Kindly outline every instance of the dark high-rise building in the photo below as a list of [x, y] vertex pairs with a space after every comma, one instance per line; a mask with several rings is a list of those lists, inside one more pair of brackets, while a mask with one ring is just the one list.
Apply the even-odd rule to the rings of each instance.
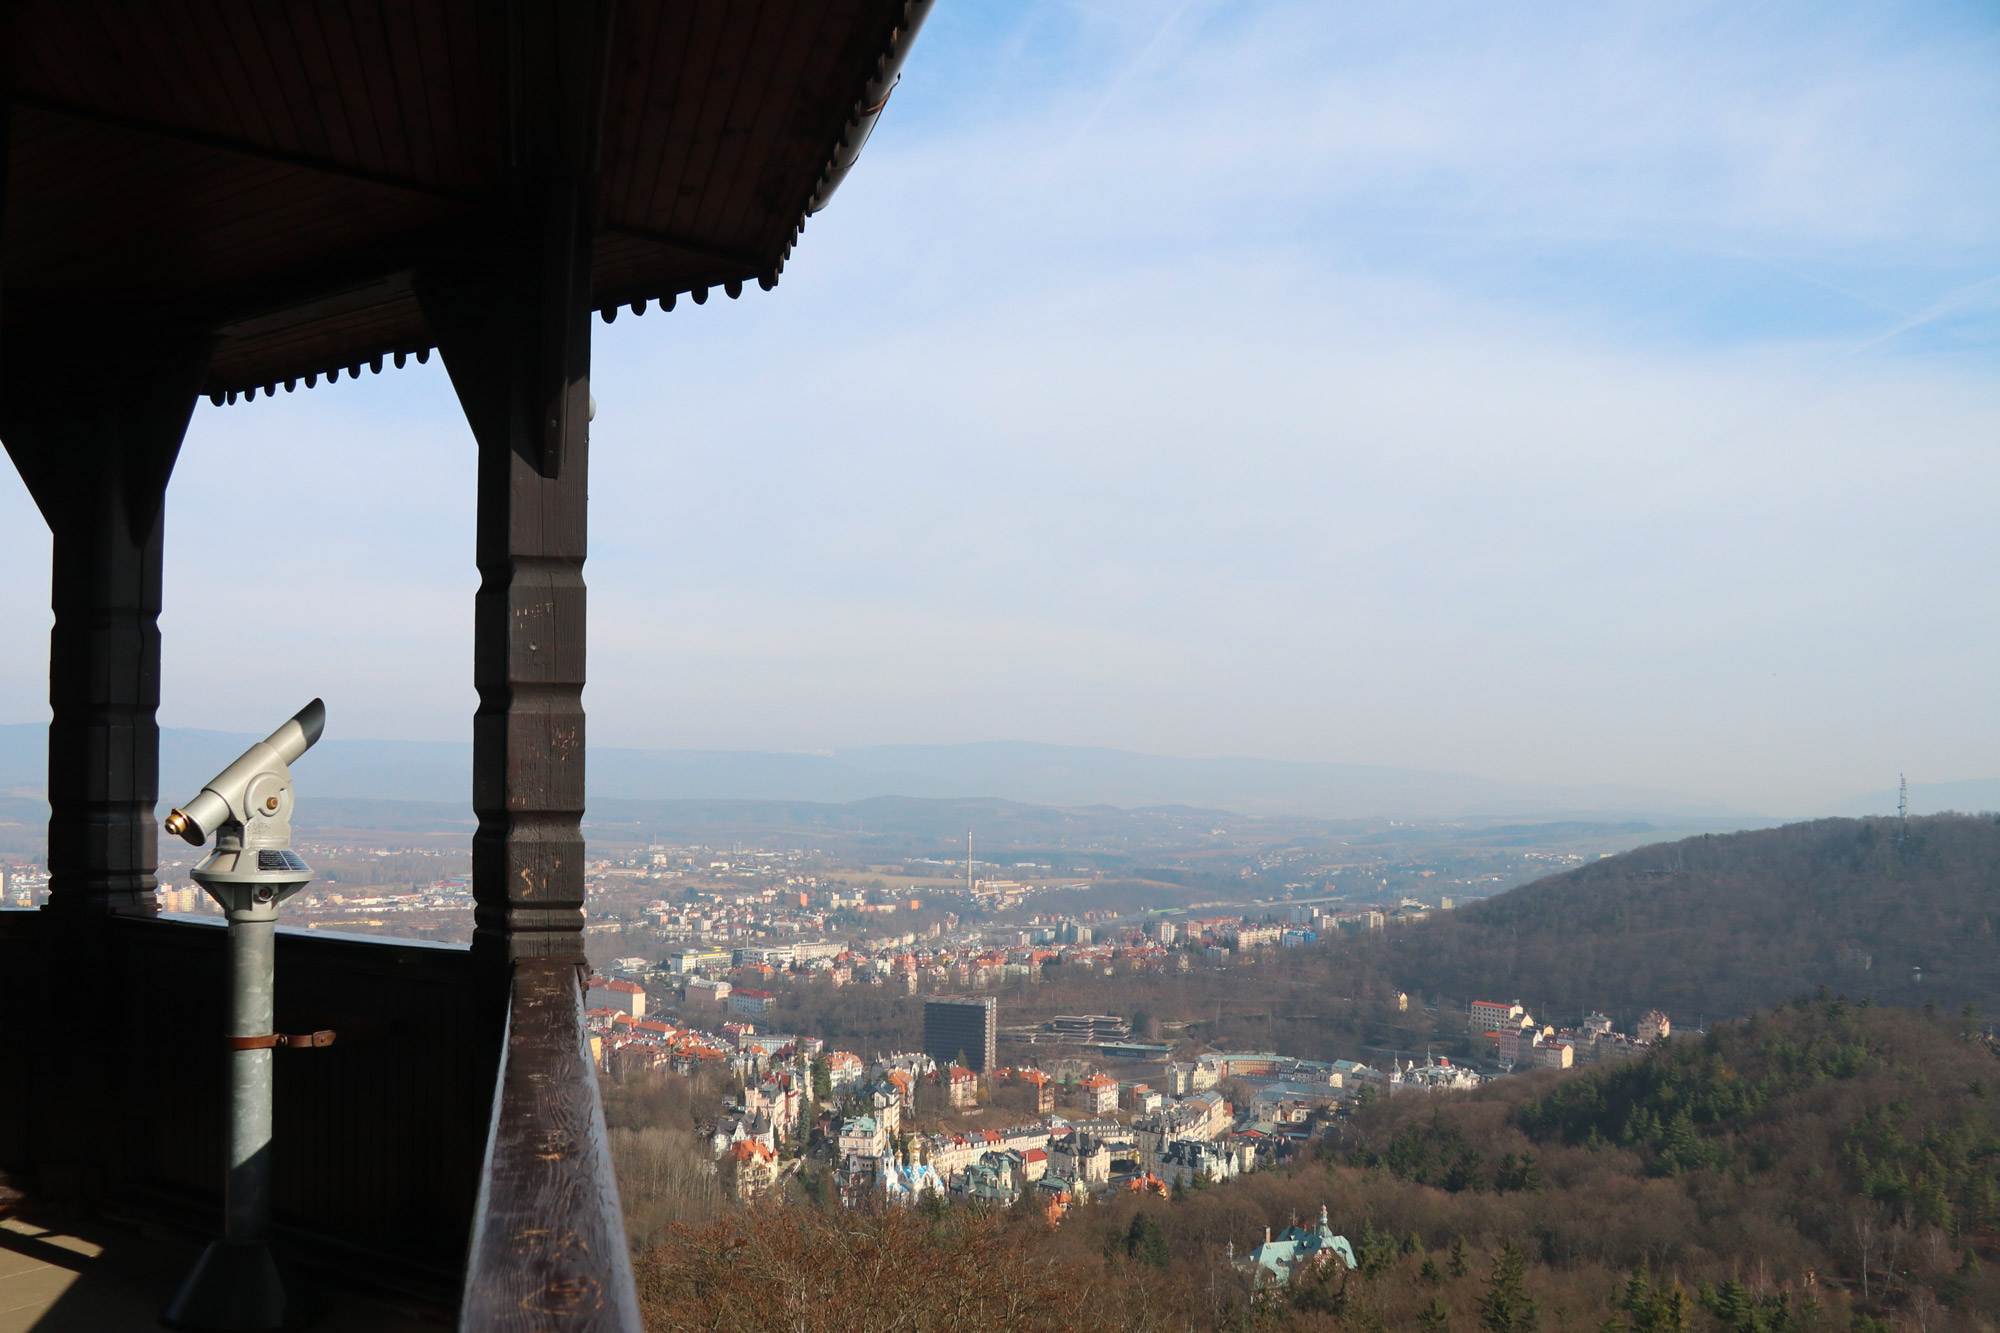
[[983, 1075], [996, 1068], [997, 1010], [993, 997], [932, 997], [925, 1000], [924, 1051], [941, 1066], [954, 1062], [963, 1054], [970, 1069]]

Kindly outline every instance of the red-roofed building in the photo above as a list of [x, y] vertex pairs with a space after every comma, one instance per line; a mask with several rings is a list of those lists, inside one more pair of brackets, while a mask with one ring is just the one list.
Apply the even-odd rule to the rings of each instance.
[[1511, 1004], [1474, 1000], [1470, 1007], [1470, 1027], [1473, 1032], [1498, 1031], [1511, 1027], [1518, 1030], [1524, 1024], [1525, 1012], [1518, 1001]]
[[860, 1083], [865, 1075], [865, 1064], [858, 1055], [843, 1051], [834, 1051], [828, 1057], [828, 1069], [831, 1086], [836, 1091], [843, 1091]]
[[969, 1108], [977, 1105], [978, 1077], [973, 1071], [957, 1066], [952, 1066], [949, 1071], [949, 1102], [953, 1108]]
[[747, 1138], [731, 1145], [729, 1152], [735, 1175], [735, 1191], [740, 1201], [748, 1202], [756, 1198], [771, 1186], [777, 1178], [778, 1162], [776, 1154], [760, 1140]]
[[1106, 1075], [1100, 1073], [1089, 1076], [1078, 1085], [1078, 1106], [1090, 1114], [1104, 1114], [1116, 1111], [1118, 1103], [1118, 1082]]
[[737, 1012], [752, 1015], [760, 1015], [769, 1011], [775, 1005], [775, 997], [772, 992], [748, 987], [740, 987], [733, 990], [727, 1000], [729, 1008]]
[[1036, 1113], [1045, 1115], [1053, 1112], [1055, 1108], [1055, 1084], [1053, 1079], [1043, 1071], [1037, 1068], [1032, 1068], [1021, 1072], [1021, 1080], [1035, 1089], [1036, 1099]]
[[647, 992], [636, 983], [620, 978], [614, 979], [592, 978], [585, 1000], [588, 1008], [609, 1008], [623, 1011], [635, 1019], [645, 1015]]

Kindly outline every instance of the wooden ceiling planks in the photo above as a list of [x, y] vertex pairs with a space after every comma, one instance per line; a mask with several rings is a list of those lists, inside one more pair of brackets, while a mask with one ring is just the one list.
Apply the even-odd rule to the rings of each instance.
[[[0, 265], [12, 311], [67, 308], [80, 319], [117, 311], [135, 318], [203, 323], [220, 339], [208, 386], [219, 393], [264, 386], [430, 344], [411, 286], [412, 271], [501, 198], [506, 131], [503, 8], [473, 0], [0, 0], [0, 91], [10, 98], [11, 170]], [[607, 100], [595, 284], [597, 304], [639, 302], [774, 277], [797, 234], [803, 211], [893, 33], [909, 14], [907, 0], [624, 0], [619, 6]]]
[[649, 163], [652, 172], [645, 178], [644, 201], [619, 220], [641, 230], [665, 234], [672, 232], [671, 207], [683, 182], [687, 159], [700, 151], [699, 137], [711, 80], [720, 77], [715, 68], [716, 51], [722, 46], [729, 20], [753, 6], [696, 5], [695, 22], [691, 25], [677, 73], [670, 79], [655, 79], [644, 88], [645, 97], [663, 102], [666, 112], [666, 126], [656, 159]]
[[714, 224], [719, 229], [762, 236], [764, 249], [779, 256], [772, 269], [775, 274], [803, 222], [806, 195], [793, 194], [801, 177], [817, 178], [826, 161], [823, 154], [800, 154], [802, 143], [836, 142], [853, 108], [850, 89], [835, 91], [815, 75], [841, 65], [833, 34], [851, 30], [847, 24], [836, 23], [827, 7], [801, 6], [816, 19], [809, 32], [797, 33], [798, 65], [791, 84], [797, 91], [788, 104], [768, 104], [754, 123], [746, 161], [749, 169], [732, 212], [719, 216]]
[[[755, 39], [779, 53], [772, 61], [744, 66], [725, 108], [722, 135], [730, 138], [732, 151], [710, 163], [710, 176], [687, 202], [694, 206], [685, 230], [696, 235], [732, 235], [724, 220], [745, 218], [755, 212], [756, 192], [755, 164], [760, 155], [784, 151], [777, 138], [757, 131], [772, 128], [775, 122], [763, 122], [763, 114], [778, 117], [793, 99], [791, 95], [803, 81], [806, 51], [792, 47], [799, 29], [812, 27], [796, 4], [767, 4], [763, 6]], [[738, 233], [762, 237], [769, 232], [768, 219], [758, 218]]]
[[50, 5], [17, 3], [8, 81], [18, 97], [229, 141], [446, 189], [482, 189], [494, 186], [498, 165], [498, 134], [465, 136], [461, 121], [499, 122], [498, 80], [461, 77], [482, 65], [477, 21], [458, 13], [458, 4], [329, 0], [278, 0], [250, 5], [189, 3], [172, 9], [183, 26], [105, 21], [101, 4]]
[[699, 44], [697, 24], [719, 22], [720, 11], [711, 6], [687, 5], [670, 7], [622, 7], [618, 17], [620, 30], [614, 43], [602, 169], [606, 219], [638, 227], [647, 212], [674, 118], [674, 98], [685, 77], [691, 54]]
[[33, 224], [6, 228], [9, 294], [24, 293], [37, 300], [131, 309], [135, 303], [175, 302], [228, 283], [244, 270], [280, 270], [328, 247], [366, 243], [441, 220], [455, 207], [430, 198], [291, 166], [17, 108], [14, 113], [14, 179], [36, 192]]

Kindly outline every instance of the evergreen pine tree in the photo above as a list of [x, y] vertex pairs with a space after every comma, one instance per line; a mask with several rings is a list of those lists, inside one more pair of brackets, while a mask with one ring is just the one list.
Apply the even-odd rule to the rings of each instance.
[[1527, 1152], [1519, 1155], [1507, 1154], [1500, 1161], [1496, 1177], [1496, 1189], [1502, 1192], [1539, 1192], [1542, 1187], [1538, 1164], [1533, 1153]]
[[1169, 1266], [1170, 1255], [1164, 1232], [1156, 1216], [1151, 1211], [1142, 1211], [1135, 1214], [1128, 1230], [1125, 1243], [1128, 1255], [1154, 1267], [1163, 1269]]
[[1390, 1267], [1398, 1256], [1400, 1247], [1390, 1233], [1376, 1229], [1371, 1219], [1364, 1219], [1363, 1231], [1353, 1240], [1358, 1269], [1364, 1277], [1374, 1278]]
[[1625, 1314], [1627, 1325], [1636, 1333], [1649, 1333], [1651, 1327], [1653, 1296], [1647, 1269], [1643, 1264], [1633, 1270], [1624, 1292], [1618, 1300], [1618, 1307]]
[[1439, 1297], [1434, 1296], [1426, 1307], [1418, 1313], [1417, 1320], [1421, 1333], [1449, 1333], [1451, 1325], [1451, 1312]]
[[1538, 1304], [1525, 1294], [1525, 1258], [1510, 1238], [1495, 1259], [1486, 1290], [1480, 1301], [1481, 1323], [1491, 1333], [1535, 1333], [1538, 1322]]
[[1448, 1263], [1448, 1274], [1454, 1278], [1463, 1278], [1469, 1271], [1469, 1264], [1466, 1246], [1462, 1236], [1454, 1239]]
[[1751, 1314], [1751, 1306], [1747, 1292], [1739, 1281], [1732, 1279], [1723, 1284], [1715, 1293], [1710, 1309], [1717, 1320], [1724, 1328], [1739, 1333], [1747, 1333]]

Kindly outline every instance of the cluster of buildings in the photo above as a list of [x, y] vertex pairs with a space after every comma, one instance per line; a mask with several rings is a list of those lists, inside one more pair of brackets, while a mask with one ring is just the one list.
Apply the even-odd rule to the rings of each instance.
[[[860, 1110], [831, 1129], [841, 1199], [853, 1204], [872, 1197], [904, 1201], [930, 1191], [944, 1197], [1010, 1204], [1031, 1193], [1052, 1214], [1119, 1190], [1165, 1192], [1228, 1179], [1290, 1157], [1361, 1088], [1413, 1089], [1427, 1085], [1407, 1069], [1382, 1072], [1343, 1061], [1341, 1070], [1268, 1056], [1243, 1058], [1295, 1077], [1316, 1076], [1313, 1084], [1271, 1077], [1243, 1107], [1229, 1103], [1217, 1086], [1233, 1059], [1224, 1055], [1170, 1068], [1174, 1093], [1099, 1073], [1062, 1084], [1041, 1069], [996, 1069], [984, 1077], [957, 1065], [941, 1065], [923, 1077], [951, 1084], [953, 1105], [968, 1103], [958, 1089], [1011, 1084], [1035, 1087], [1039, 1119], [1007, 1129], [897, 1136], [910, 1108], [881, 1081], [866, 1085]], [[915, 1084], [897, 1084], [894, 1092], [906, 1094]]]
[[[726, 1069], [742, 1081], [761, 1080], [788, 1062], [808, 1061], [824, 1050], [820, 1039], [758, 1032], [755, 1023], [728, 1020], [710, 1028], [648, 1016], [648, 993], [642, 985], [626, 978], [597, 976], [590, 981], [586, 996], [586, 1020], [594, 1057], [602, 1068], [615, 1074], [657, 1069], [683, 1074], [709, 1067]], [[771, 1134], [773, 1148], [783, 1130]]]
[[1491, 1058], [1504, 1067], [1516, 1069], [1537, 1068], [1567, 1069], [1580, 1064], [1598, 1064], [1641, 1056], [1656, 1043], [1671, 1037], [1671, 1021], [1665, 1013], [1654, 1008], [1641, 1016], [1632, 1035], [1615, 1032], [1610, 1017], [1596, 1012], [1585, 1016], [1579, 1028], [1539, 1025], [1519, 1002], [1472, 1001], [1468, 1022], [1475, 1039], [1490, 1043]]
[[[1087, 1012], [1057, 1016], [1040, 1035], [1061, 1052], [1060, 1071], [999, 1066], [998, 1001], [982, 987], [1047, 966], [1119, 967], [1206, 950], [1285, 948], [1288, 934], [1359, 928], [1309, 911], [1304, 920], [1274, 923], [1221, 918], [1156, 923], [1143, 933], [1082, 922], [1044, 922], [1003, 941], [892, 937], [869, 949], [820, 940], [699, 942], [672, 951], [665, 971], [684, 1001], [674, 1022], [651, 1012], [643, 958], [618, 959], [618, 974], [593, 979], [587, 1003], [593, 1053], [609, 1069], [726, 1070], [739, 1090], [709, 1131], [709, 1147], [738, 1197], [752, 1200], [810, 1165], [847, 1205], [918, 1202], [930, 1197], [1011, 1207], [1026, 1201], [1056, 1222], [1069, 1210], [1120, 1192], [1172, 1193], [1288, 1160], [1358, 1097], [1475, 1087], [1479, 1074], [1445, 1059], [1315, 1062], [1271, 1052], [1220, 1051], [1172, 1061], [1164, 1050], [1144, 1081], [1079, 1070], [1071, 1051], [1137, 1051], [1129, 1019]], [[921, 1049], [868, 1060], [811, 1038], [766, 1030], [779, 986], [811, 981], [899, 986], [926, 995]], [[1575, 1029], [1539, 1026], [1520, 1004], [1480, 1002], [1470, 1006], [1470, 1027], [1503, 1067], [1565, 1066], [1634, 1055], [1672, 1030], [1664, 1013], [1648, 1012], [1631, 1038], [1615, 1033], [1608, 1018], [1592, 1013]], [[1293, 1224], [1235, 1260], [1259, 1284], [1284, 1284], [1306, 1265], [1354, 1259], [1323, 1214], [1317, 1227]], [[952, 1130], [940, 1126], [935, 1108], [970, 1112], [992, 1103], [1001, 1088], [1027, 1089], [1017, 1124]], [[928, 1120], [918, 1125], [918, 1094], [925, 1089]], [[1233, 1101], [1223, 1085], [1248, 1089]]]
[[[1149, 921], [1142, 927], [1121, 924], [1092, 911], [1077, 917], [1031, 915], [1023, 926], [958, 935], [955, 914], [902, 934], [885, 929], [864, 941], [810, 937], [827, 923], [822, 908], [857, 906], [837, 891], [823, 898], [787, 885], [704, 896], [700, 903], [649, 903], [644, 912], [684, 939], [666, 951], [662, 966], [687, 1002], [754, 1016], [768, 1012], [783, 986], [820, 981], [895, 987], [905, 993], [977, 992], [1020, 981], [1041, 981], [1055, 968], [1087, 969], [1102, 975], [1188, 969], [1192, 958], [1224, 963], [1249, 951], [1316, 944], [1326, 931], [1380, 926], [1381, 911], [1330, 916], [1317, 907], [1287, 907], [1290, 921], [1254, 920], [1238, 915]], [[1130, 1023], [1111, 1016], [1087, 1015], [1058, 1021], [1045, 1036], [1051, 1042], [1097, 1046], [1131, 1041]], [[1158, 1049], [1131, 1047], [1107, 1053], [1158, 1057]], [[874, 904], [884, 910], [919, 902]]]
[[31, 863], [20, 863], [0, 866], [0, 907], [30, 908], [40, 906], [46, 900], [48, 877], [47, 871]]
[[[1014, 982], [1044, 980], [1051, 967], [1083, 968], [1110, 975], [1188, 966], [1188, 957], [1133, 929], [1114, 939], [1094, 939], [1091, 926], [998, 932], [1000, 943], [979, 937], [941, 938], [955, 917], [917, 931], [885, 935], [863, 942], [820, 940], [682, 945], [667, 951], [662, 967], [685, 1001], [755, 1014], [771, 1007], [764, 1000], [786, 986], [813, 983], [888, 986], [909, 994], [990, 990]], [[1069, 934], [1071, 938], [1019, 943], [1022, 937]], [[731, 1000], [746, 990], [764, 993], [756, 1001]], [[1100, 1032], [1094, 1040], [1121, 1039], [1131, 1034], [1128, 1023], [1115, 1038]]]
[[695, 890], [678, 903], [661, 898], [643, 904], [634, 921], [660, 931], [671, 944], [725, 946], [770, 941], [774, 944], [827, 932], [838, 916], [857, 915], [885, 930], [892, 929], [899, 913], [907, 916], [922, 909], [921, 898], [826, 884], [809, 875], [793, 875], [767, 885], [717, 891]]
[[[1042, 959], [1021, 958], [973, 944], [955, 946], [922, 944], [918, 933], [912, 932], [859, 944], [824, 941], [745, 945], [728, 951], [717, 947], [679, 948], [668, 953], [664, 968], [681, 985], [686, 1000], [721, 1003], [736, 991], [820, 981], [836, 985], [888, 985], [909, 993], [936, 987], [987, 988], [1004, 981], [1036, 976]], [[936, 938], [936, 926], [927, 938]]]
[[[830, 1138], [835, 1148], [835, 1177], [841, 1200], [852, 1205], [871, 1199], [910, 1201], [929, 1191], [942, 1197], [1009, 1205], [1029, 1194], [1052, 1217], [1116, 1190], [1139, 1191], [1229, 1179], [1279, 1155], [1274, 1137], [1238, 1129], [1233, 1109], [1214, 1091], [1195, 1095], [1187, 1108], [1177, 1100], [1149, 1116], [1121, 1117], [1117, 1107], [1120, 1084], [1100, 1076], [1075, 1085], [1076, 1101], [1064, 1114], [1050, 1114], [1010, 1128], [899, 1135], [908, 1105], [898, 1106], [883, 1083], [868, 1084], [863, 1110], [841, 1120]], [[994, 1071], [992, 1081], [1028, 1080], [1040, 1070]], [[930, 1076], [941, 1079], [968, 1076], [969, 1071], [947, 1067]]]
[[[588, 988], [587, 1013], [593, 1053], [607, 1070], [663, 1069], [686, 1073], [706, 1066], [727, 1070], [740, 1088], [710, 1132], [710, 1147], [742, 1198], [755, 1198], [797, 1168], [805, 1144], [821, 1143], [840, 1199], [854, 1205], [867, 1200], [915, 1201], [926, 1195], [1009, 1204], [1029, 1195], [1054, 1219], [1071, 1207], [1118, 1189], [1159, 1191], [1228, 1179], [1296, 1151], [1342, 1094], [1375, 1074], [1358, 1065], [1316, 1066], [1269, 1056], [1212, 1056], [1168, 1068], [1163, 1088], [1097, 1073], [1062, 1080], [1039, 1068], [1004, 1069], [996, 1066], [997, 1004], [989, 995], [938, 996], [926, 1000], [923, 1050], [865, 1061], [851, 1052], [827, 1051], [817, 1039], [761, 1031], [740, 1019], [702, 1027], [650, 1016], [645, 987], [625, 977], [596, 977]], [[1008, 1128], [918, 1133], [913, 1119], [921, 1085], [939, 1088], [946, 1106], [970, 1110], [1003, 1086], [1032, 1089], [1036, 1118]], [[1280, 1093], [1233, 1107], [1217, 1087], [1223, 1078], [1263, 1070]], [[816, 1060], [825, 1095], [813, 1095]]]
[[[1226, 1179], [1291, 1156], [1339, 1104], [1369, 1085], [1392, 1091], [1426, 1084], [1413, 1065], [1381, 1072], [1349, 1061], [1322, 1065], [1266, 1053], [1213, 1053], [1185, 1063], [1166, 1062], [1161, 1087], [1099, 1073], [1059, 1080], [1040, 1068], [1005, 1069], [994, 1066], [997, 1012], [991, 996], [939, 996], [925, 1001], [924, 1054], [880, 1061], [867, 1082], [857, 1058], [836, 1052], [832, 1058], [851, 1080], [853, 1113], [828, 1127], [840, 1197], [851, 1204], [872, 1198], [911, 1200], [926, 1194], [1008, 1204], [1031, 1194], [1051, 1216], [1113, 1190], [1168, 1190]], [[1014, 1127], [923, 1135], [903, 1134], [918, 1081], [928, 1079], [944, 1086], [951, 1107], [971, 1107], [986, 1089], [1009, 1085], [1033, 1089], [1037, 1120]], [[1052, 1025], [1084, 1045], [1124, 1035], [1125, 1021], [1106, 1015], [1071, 1015]], [[1257, 1089], [1247, 1105], [1233, 1106], [1219, 1089], [1224, 1078], [1241, 1078]], [[1453, 1069], [1462, 1082], [1476, 1077]]]

